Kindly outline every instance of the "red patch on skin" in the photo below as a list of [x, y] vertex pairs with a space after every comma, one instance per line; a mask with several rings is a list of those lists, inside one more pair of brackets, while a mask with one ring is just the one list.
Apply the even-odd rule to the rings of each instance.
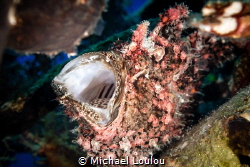
[[125, 136], [126, 136], [126, 132], [124, 131], [119, 133], [119, 137], [121, 138]]
[[117, 157], [114, 153], [110, 152], [109, 152], [105, 155], [107, 156], [100, 156], [103, 157], [107, 157], [111, 159], [116, 159]]
[[91, 148], [90, 140], [85, 139], [82, 137], [78, 138], [78, 141], [77, 142], [81, 145], [82, 145], [84, 149], [88, 150], [92, 149]]
[[148, 109], [146, 108], [144, 108], [140, 111], [143, 113], [147, 113], [148, 111]]
[[180, 57], [182, 60], [185, 60], [187, 56], [185, 52], [182, 51]]
[[109, 146], [112, 150], [113, 149], [120, 147], [118, 145], [114, 144], [113, 144]]
[[148, 138], [153, 138], [155, 136], [155, 132], [153, 131], [149, 131], [148, 136], [150, 137]]
[[104, 144], [101, 148], [101, 149], [106, 150], [108, 147], [105, 145]]
[[173, 20], [177, 20], [180, 16], [181, 12], [179, 10], [175, 9], [169, 9], [168, 12], [169, 16], [171, 16], [169, 19]]
[[159, 121], [155, 116], [151, 114], [148, 120], [148, 122], [152, 122], [152, 126], [155, 127], [157, 127], [159, 125]]
[[167, 142], [165, 141], [169, 141], [170, 137], [170, 135], [166, 134], [162, 139], [162, 141]]
[[117, 130], [105, 130], [103, 131], [99, 131], [99, 135], [98, 133], [95, 138], [96, 138], [97, 141], [107, 142], [112, 141], [115, 136], [116, 136], [117, 132]]
[[164, 124], [160, 129], [160, 131], [165, 131], [166, 130], [166, 126]]
[[163, 61], [161, 63], [161, 68], [164, 69], [166, 68], [166, 63], [167, 62]]
[[166, 47], [170, 46], [170, 42], [166, 39], [162, 37], [156, 37], [155, 41], [160, 43], [162, 46]]
[[180, 52], [180, 47], [178, 45], [174, 45], [173, 51], [174, 49], [175, 54], [179, 54]]
[[170, 114], [167, 114], [162, 117], [162, 122], [167, 125], [168, 124], [171, 122], [172, 122], [173, 119], [172, 118]]
[[127, 132], [126, 136], [131, 136], [137, 132], [135, 131], [131, 131], [131, 130]]
[[158, 100], [157, 99], [153, 98], [153, 102], [154, 106], [158, 106]]
[[138, 25], [137, 29], [135, 30], [133, 34], [132, 41], [139, 43], [141, 43], [147, 33], [148, 29], [149, 22], [145, 21]]
[[144, 140], [138, 137], [137, 136], [134, 142], [135, 145], [144, 145], [145, 142], [143, 141]]

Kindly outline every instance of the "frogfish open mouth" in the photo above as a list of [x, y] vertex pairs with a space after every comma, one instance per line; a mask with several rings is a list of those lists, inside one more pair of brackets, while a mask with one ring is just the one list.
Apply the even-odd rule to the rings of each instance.
[[95, 124], [99, 126], [104, 126], [108, 125], [117, 117], [118, 111], [123, 93], [123, 90], [125, 78], [125, 68], [123, 58], [119, 52], [98, 52], [88, 53], [78, 57], [72, 61], [67, 64], [62, 70], [59, 75], [54, 78], [53, 83], [54, 87], [64, 88], [62, 89], [56, 89], [61, 91], [62, 95], [66, 90], [67, 96], [71, 98], [73, 105], [79, 107], [72, 107], [72, 112], [76, 114], [76, 112], [80, 112], [89, 123]]

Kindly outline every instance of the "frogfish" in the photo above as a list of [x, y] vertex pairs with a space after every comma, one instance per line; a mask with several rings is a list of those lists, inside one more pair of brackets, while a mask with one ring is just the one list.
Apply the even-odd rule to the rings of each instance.
[[61, 104], [65, 106], [65, 113], [73, 120], [77, 121], [79, 126], [73, 130], [78, 134], [76, 142], [86, 151], [89, 157], [118, 158], [146, 158], [159, 151], [161, 151], [174, 140], [179, 139], [183, 134], [190, 119], [194, 113], [192, 109], [196, 98], [200, 93], [199, 88], [201, 84], [201, 79], [211, 66], [216, 66], [215, 60], [221, 61], [233, 56], [233, 47], [229, 44], [213, 36], [205, 37], [197, 30], [183, 37], [184, 22], [189, 13], [188, 8], [182, 4], [169, 9], [160, 15], [160, 19], [155, 28], [149, 30], [150, 21], [143, 21], [133, 32], [132, 37], [130, 42], [126, 42], [108, 51], [91, 52], [80, 55], [64, 66], [60, 73], [56, 76], [52, 82], [52, 86], [56, 93]]

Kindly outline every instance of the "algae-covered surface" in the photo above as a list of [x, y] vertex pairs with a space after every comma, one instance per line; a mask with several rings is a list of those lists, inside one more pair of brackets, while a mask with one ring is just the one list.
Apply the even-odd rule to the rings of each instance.
[[[168, 151], [167, 150], [167, 154], [163, 155], [162, 158], [166, 158], [167, 160], [166, 166], [172, 166], [173, 163], [175, 167], [176, 166], [204, 166], [237, 167], [249, 165], [249, 150], [247, 153], [243, 152], [244, 148], [249, 148], [249, 142], [247, 142], [249, 139], [249, 106], [250, 90], [249, 86], [242, 90], [230, 100], [224, 104], [199, 123], [194, 127], [184, 136], [182, 141], [176, 146]], [[232, 129], [236, 129], [239, 125], [242, 127], [241, 131], [245, 131], [243, 134], [231, 133]], [[236, 122], [238, 118], [243, 119], [232, 126], [232, 122]], [[237, 135], [240, 135], [237, 141], [233, 141]], [[242, 146], [242, 140], [245, 143]], [[241, 126], [242, 122], [245, 126]], [[234, 148], [239, 147], [236, 149]]]

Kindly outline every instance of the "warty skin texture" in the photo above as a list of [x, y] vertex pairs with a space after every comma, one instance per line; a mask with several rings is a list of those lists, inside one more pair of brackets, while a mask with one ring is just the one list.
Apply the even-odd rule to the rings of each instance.
[[[78, 133], [77, 142], [90, 156], [106, 158], [110, 157], [115, 158], [123, 158], [129, 155], [129, 159], [148, 157], [163, 148], [174, 139], [178, 139], [183, 135], [185, 125], [192, 115], [195, 95], [199, 94], [198, 89], [201, 83], [201, 79], [208, 69], [208, 66], [218, 65], [214, 60], [229, 59], [233, 57], [233, 48], [225, 42], [223, 43], [215, 37], [202, 37], [197, 31], [190, 35], [184, 40], [180, 37], [183, 29], [183, 23], [189, 12], [185, 5], [177, 5], [160, 15], [160, 20], [156, 27], [150, 33], [148, 29], [149, 22], [145, 21], [140, 24], [134, 32], [130, 44], [125, 43], [115, 47], [116, 52], [101, 52], [105, 55], [115, 55], [113, 61], [118, 63], [121, 59], [124, 65], [121, 69], [121, 84], [117, 88], [124, 91], [119, 92], [121, 99], [115, 103], [118, 106], [117, 111], [110, 111], [118, 113], [108, 125], [100, 126], [94, 121], [91, 122], [84, 114], [79, 114], [85, 112], [81, 102], [77, 102], [64, 88], [54, 82], [51, 84], [58, 95], [59, 101], [66, 107], [65, 112], [70, 118], [78, 121], [79, 125], [74, 131]], [[88, 53], [87, 55], [94, 55], [97, 53]], [[204, 40], [209, 41], [204, 46]], [[103, 62], [106, 59], [104, 55]]]

